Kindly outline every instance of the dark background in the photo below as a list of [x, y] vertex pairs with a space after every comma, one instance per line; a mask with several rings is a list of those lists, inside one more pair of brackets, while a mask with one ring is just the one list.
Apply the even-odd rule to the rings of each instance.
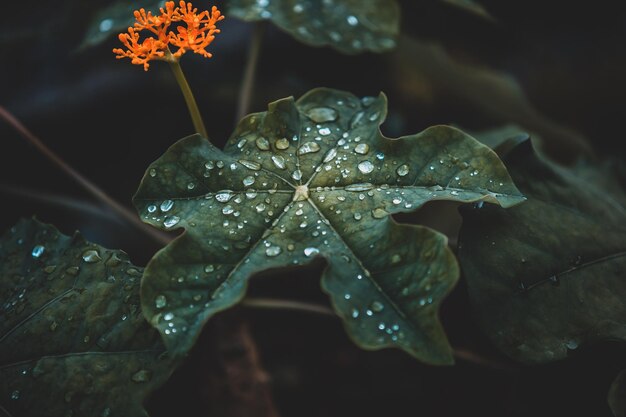
[[[346, 90], [361, 96], [386, 92], [391, 110], [383, 130], [389, 137], [414, 133], [436, 123], [451, 123], [476, 131], [514, 122], [541, 137], [551, 157], [569, 164], [579, 155], [576, 141], [587, 140], [596, 161], [624, 160], [622, 124], [626, 117], [626, 14], [616, 2], [587, 3], [483, 1], [494, 22], [438, 1], [402, 1], [402, 35], [415, 40], [403, 42], [395, 53], [346, 56], [331, 49], [306, 47], [269, 24], [265, 33], [251, 111], [264, 111], [268, 102], [290, 95], [297, 97], [320, 85]], [[611, 416], [605, 397], [612, 379], [626, 366], [625, 347], [610, 343], [576, 350], [567, 361], [541, 366], [521, 366], [502, 357], [473, 323], [463, 281], [443, 305], [442, 318], [453, 346], [469, 349], [508, 367], [498, 370], [460, 360], [454, 367], [439, 368], [419, 364], [401, 351], [363, 352], [350, 342], [337, 319], [300, 313], [243, 310], [271, 380], [275, 403], [282, 416], [521, 416]], [[95, 9], [109, 2], [64, 0], [56, 2], [26, 1], [5, 10], [0, 18], [0, 104], [13, 113], [63, 159], [127, 206], [148, 164], [161, 155], [170, 144], [194, 132], [184, 102], [167, 65], [155, 62], [148, 71], [114, 59], [111, 49], [119, 44], [114, 38], [92, 48], [78, 50]], [[6, 230], [20, 218], [34, 215], [68, 233], [78, 229], [92, 242], [127, 251], [136, 264], [144, 265], [159, 246], [94, 202], [72, 179], [63, 174], [4, 123], [0, 121], [0, 230]], [[187, 55], [182, 63], [214, 143], [223, 145], [234, 127], [237, 98], [252, 26], [227, 17], [212, 47], [212, 60]], [[191, 416], [216, 415], [206, 392], [207, 337], [203, 336], [188, 361], [147, 405], [152, 416], [182, 415]], [[327, 303], [318, 283], [323, 262], [304, 270], [266, 273], [252, 281], [251, 294]], [[426, 207], [406, 221], [422, 221], [454, 237], [458, 224], [455, 207]], [[455, 82], [450, 75], [474, 72], [501, 80], [503, 75], [516, 80], [503, 90], [501, 82], [474, 85]], [[451, 58], [448, 68], [437, 67], [420, 47], [434, 42]]]

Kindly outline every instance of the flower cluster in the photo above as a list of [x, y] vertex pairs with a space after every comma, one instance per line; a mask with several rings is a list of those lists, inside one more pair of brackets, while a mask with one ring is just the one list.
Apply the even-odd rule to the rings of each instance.
[[[129, 57], [133, 64], [140, 65], [147, 71], [151, 60], [177, 60], [188, 50], [208, 58], [213, 55], [205, 50], [220, 30], [216, 28], [216, 23], [225, 18], [214, 5], [210, 11], [198, 12], [198, 8], [193, 8], [192, 4], [181, 0], [176, 8], [175, 1], [167, 1], [164, 8], [160, 8], [160, 15], [155, 15], [143, 8], [134, 12], [136, 21], [133, 27], [129, 27], [127, 33], [121, 33], [118, 37], [127, 50], [116, 47], [113, 51], [118, 59]], [[141, 42], [140, 37], [140, 31], [150, 31], [154, 36], [145, 37]], [[170, 45], [177, 48], [173, 53], [170, 49]], [[172, 30], [175, 24], [176, 31]]]

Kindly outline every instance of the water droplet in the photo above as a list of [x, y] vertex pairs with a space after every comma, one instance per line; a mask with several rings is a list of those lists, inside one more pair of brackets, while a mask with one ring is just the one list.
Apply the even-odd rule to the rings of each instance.
[[114, 22], [113, 19], [107, 18], [105, 19], [104, 19], [100, 22], [99, 27], [100, 32], [107, 32], [111, 30], [113, 26]]
[[239, 160], [238, 162], [247, 168], [253, 170], [257, 171], [261, 169], [261, 164], [257, 162], [245, 160]]
[[336, 148], [331, 148], [326, 154], [323, 159], [323, 162], [326, 163], [331, 161], [336, 157], [337, 153], [337, 152]]
[[398, 197], [394, 197], [392, 200], [393, 204], [396, 204], [397, 205], [401, 203], [402, 202], [402, 198]]
[[282, 156], [272, 155], [271, 158], [272, 161], [277, 168], [281, 169], [285, 169], [285, 161], [283, 157]]
[[346, 19], [348, 24], [351, 26], [356, 26], [358, 23], [358, 19], [357, 17], [353, 15], [348, 15]]
[[149, 171], [150, 178], [151, 177], [155, 177], [157, 174], [156, 169], [152, 168]]
[[45, 249], [45, 247], [41, 245], [37, 245], [32, 249], [31, 253], [32, 257], [37, 258], [38, 258], [44, 253]]
[[355, 212], [353, 216], [356, 221], [361, 220], [362, 216], [359, 212]]
[[373, 187], [374, 186], [370, 183], [357, 183], [346, 186], [345, 189], [346, 191], [357, 192], [367, 191], [372, 189]]
[[226, 215], [232, 214], [234, 212], [234, 208], [230, 205], [227, 205], [222, 208], [222, 213]]
[[258, 137], [255, 142], [257, 147], [261, 150], [266, 151], [270, 149], [270, 144], [268, 140], [264, 137]]
[[14, 390], [11, 394], [10, 398], [13, 400], [18, 400], [20, 396], [20, 391], [18, 390]]
[[166, 313], [165, 313], [163, 317], [165, 321], [170, 321], [174, 318], [174, 314], [170, 312]]
[[287, 138], [281, 138], [276, 141], [275, 145], [277, 149], [282, 150], [289, 148], [290, 144]]
[[264, 203], [260, 203], [255, 206], [256, 211], [259, 213], [263, 212], [266, 208], [266, 205]]
[[304, 249], [304, 252], [305, 256], [310, 257], [319, 254], [319, 249], [314, 247], [308, 247]]
[[298, 155], [303, 155], [305, 154], [318, 152], [320, 150], [320, 146], [317, 143], [313, 142], [306, 142], [297, 151]]
[[351, 313], [352, 318], [357, 318], [359, 315], [359, 313], [357, 309], [353, 309], [352, 308]]
[[372, 311], [376, 312], [380, 312], [384, 309], [384, 305], [380, 302], [378, 301], [374, 301], [371, 305], [370, 307]]
[[337, 119], [337, 111], [334, 109], [326, 107], [317, 107], [311, 109], [307, 112], [307, 116], [315, 123], [322, 123], [329, 122], [333, 121]]
[[255, 183], [255, 178], [252, 176], [246, 176], [242, 181], [243, 185], [246, 186], [250, 186]]
[[209, 170], [210, 170], [214, 169], [215, 165], [213, 161], [209, 161], [205, 163], [205, 168]]
[[282, 251], [282, 249], [278, 246], [270, 246], [265, 250], [266, 256], [270, 257], [274, 257], [279, 255]]
[[76, 266], [71, 266], [73, 267], [68, 267], [65, 272], [69, 274], [70, 275], [74, 276], [78, 275], [80, 268]]
[[382, 208], [376, 208], [372, 210], [372, 216], [377, 219], [380, 219], [386, 217], [388, 214], [388, 212]]
[[220, 169], [224, 167], [224, 162], [220, 160], [216, 162], [216, 166]]
[[138, 371], [131, 376], [131, 380], [134, 382], [141, 383], [150, 381], [151, 377], [152, 376], [150, 371], [148, 370], [143, 369]]
[[161, 203], [160, 208], [162, 212], [166, 212], [170, 210], [173, 206], [173, 204], [174, 204], [172, 200], [166, 200]]
[[396, 171], [397, 175], [402, 177], [407, 175], [409, 172], [409, 166], [405, 164], [404, 164], [400, 166], [396, 169]]
[[574, 350], [578, 348], [578, 343], [577, 341], [572, 339], [573, 340], [569, 340], [566, 344], [566, 347], [571, 350]]
[[94, 263], [98, 262], [102, 260], [99, 254], [96, 250], [88, 250], [83, 253], [82, 257], [85, 262], [90, 263]]
[[155, 297], [155, 307], [159, 309], [160, 309], [164, 308], [167, 304], [167, 300], [165, 296], [163, 295], [159, 295]]
[[380, 118], [380, 114], [379, 112], [375, 112], [369, 116], [369, 120], [373, 122], [374, 121], [378, 120], [379, 116]]
[[157, 209], [158, 208], [154, 205], [150, 205], [147, 207], [147, 211], [150, 213], [154, 213]]
[[227, 202], [233, 197], [233, 193], [229, 190], [223, 190], [216, 193], [215, 197], [218, 202], [222, 202], [223, 203]]
[[361, 143], [357, 145], [356, 146], [354, 149], [355, 152], [362, 155], [366, 155], [369, 151], [369, 145], [364, 143]]
[[191, 182], [187, 184], [187, 189], [189, 190], [193, 190], [195, 187], [195, 183]]
[[214, 265], [210, 264], [205, 266], [204, 271], [206, 273], [210, 273], [214, 271], [215, 269]]
[[291, 175], [294, 180], [298, 181], [302, 178], [302, 174], [301, 170], [297, 169]]
[[318, 130], [319, 134], [323, 136], [327, 136], [331, 134], [331, 130], [330, 129], [325, 127]]
[[176, 225], [180, 220], [181, 219], [177, 216], [170, 216], [166, 217], [163, 223], [163, 224], [166, 228], [170, 228]]
[[366, 160], [367, 161], [363, 161], [358, 164], [358, 168], [361, 173], [366, 174], [370, 173], [374, 170], [374, 166], [371, 162]]

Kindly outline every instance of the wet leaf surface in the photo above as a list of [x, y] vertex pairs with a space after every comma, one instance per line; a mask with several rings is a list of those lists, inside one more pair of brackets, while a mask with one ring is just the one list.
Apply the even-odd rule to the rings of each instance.
[[576, 172], [559, 167], [541, 159], [533, 150], [529, 140], [514, 148], [505, 160], [516, 183], [529, 200], [524, 204], [506, 211], [488, 205], [462, 209], [464, 221], [460, 234], [459, 259], [468, 283], [470, 297], [481, 326], [499, 348], [513, 358], [525, 362], [545, 362], [564, 358], [581, 345], [600, 340], [626, 340], [626, 306], [623, 301], [626, 290], [626, 225], [626, 211], [621, 203], [623, 196], [618, 198]]
[[140, 310], [139, 289], [142, 269], [133, 266], [124, 252], [106, 249], [86, 241], [78, 233], [71, 237], [63, 235], [55, 228], [35, 220], [22, 220], [0, 239], [0, 352], [0, 414], [14, 417], [31, 416], [147, 416], [142, 404], [147, 395], [166, 380], [173, 369], [173, 363], [167, 356], [158, 334], [145, 320]]
[[227, 4], [227, 15], [249, 21], [269, 20], [301, 42], [314, 46], [323, 46], [328, 45], [344, 53], [352, 54], [366, 51], [381, 52], [394, 48], [399, 28], [400, 12], [399, 7], [395, 0], [372, 0], [368, 1], [352, 0], [230, 0]]
[[451, 363], [451, 351], [437, 317], [438, 305], [457, 280], [458, 267], [443, 235], [424, 227], [396, 224], [389, 214], [413, 211], [429, 200], [484, 201], [510, 206], [523, 200], [495, 153], [457, 129], [445, 126], [432, 127], [422, 133], [393, 140], [383, 137], [378, 128], [386, 116], [387, 105], [385, 96], [358, 98], [349, 93], [328, 89], [315, 89], [296, 101], [289, 97], [270, 104], [267, 112], [249, 115], [241, 121], [222, 152], [197, 134], [179, 141], [150, 166], [133, 201], [144, 221], [165, 230], [183, 227], [187, 232], [163, 249], [148, 264], [142, 285], [142, 305], [147, 318], [161, 331], [169, 349], [176, 355], [189, 351], [207, 318], [237, 302], [244, 294], [248, 278], [257, 271], [291, 265], [303, 265], [320, 255], [329, 262], [321, 284], [356, 344], [371, 350], [394, 345], [429, 363]]

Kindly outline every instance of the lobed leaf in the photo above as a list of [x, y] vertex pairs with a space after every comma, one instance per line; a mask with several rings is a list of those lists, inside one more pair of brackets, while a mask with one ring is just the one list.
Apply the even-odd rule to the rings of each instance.
[[231, 306], [243, 297], [249, 276], [267, 268], [306, 264], [319, 255], [329, 262], [321, 281], [353, 341], [370, 350], [394, 345], [429, 363], [451, 363], [451, 350], [437, 317], [438, 305], [458, 279], [458, 267], [444, 236], [426, 227], [395, 224], [389, 214], [413, 211], [428, 201], [444, 199], [465, 202], [482, 200], [508, 207], [523, 200], [494, 152], [457, 129], [439, 125], [416, 135], [393, 139], [384, 138], [378, 128], [386, 116], [387, 106], [385, 95], [360, 99], [346, 92], [322, 88], [310, 91], [296, 102], [291, 97], [271, 103], [267, 112], [252, 114], [241, 121], [222, 152], [197, 134], [181, 140], [150, 166], [133, 200], [143, 220], [165, 231], [181, 227], [187, 231], [155, 255], [147, 266], [142, 285], [142, 305], [147, 318], [162, 332], [166, 345], [176, 356], [189, 351], [205, 322], [217, 312]]
[[549, 163], [535, 154], [529, 140], [512, 150], [505, 160], [515, 181], [528, 198], [526, 203], [510, 210], [478, 206], [462, 209], [463, 225], [461, 229], [458, 254], [468, 285], [470, 297], [482, 328], [499, 348], [514, 359], [525, 362], [545, 362], [565, 358], [570, 351], [585, 343], [601, 340], [626, 340], [626, 306], [623, 301], [626, 291], [626, 212], [622, 198], [615, 198], [601, 187], [586, 181], [577, 173]]
[[87, 242], [78, 233], [71, 237], [63, 235], [52, 226], [33, 220], [22, 220], [0, 239], [0, 410], [2, 415], [17, 417], [34, 416], [147, 416], [141, 403], [148, 394], [166, 380], [174, 368], [157, 333], [146, 322], [139, 307], [139, 286], [142, 270], [133, 266], [124, 252], [106, 249]]
[[383, 52], [394, 48], [399, 29], [400, 11], [396, 0], [373, 0], [367, 1], [349, 0], [231, 0], [227, 4], [227, 15], [250, 21], [269, 20], [301, 42], [314, 46], [322, 46], [329, 45], [343, 53], [352, 54], [368, 51]]

